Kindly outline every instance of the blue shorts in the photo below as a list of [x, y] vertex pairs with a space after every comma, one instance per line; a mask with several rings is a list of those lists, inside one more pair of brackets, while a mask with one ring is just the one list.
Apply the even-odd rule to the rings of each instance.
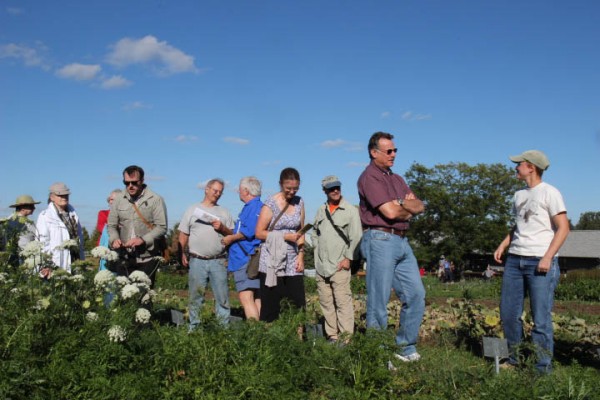
[[254, 279], [249, 279], [247, 276], [247, 264], [237, 271], [233, 271], [233, 274], [237, 292], [248, 290], [259, 289], [260, 287], [260, 281], [258, 278]]

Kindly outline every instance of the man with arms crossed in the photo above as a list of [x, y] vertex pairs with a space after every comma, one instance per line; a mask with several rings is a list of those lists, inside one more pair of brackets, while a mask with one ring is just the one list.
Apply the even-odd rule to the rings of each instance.
[[387, 305], [392, 287], [402, 303], [400, 315], [400, 325], [395, 340], [401, 352], [394, 356], [404, 362], [418, 361], [420, 357], [416, 348], [419, 330], [425, 307], [425, 290], [419, 273], [418, 264], [406, 237], [410, 218], [424, 211], [424, 205], [412, 192], [402, 177], [391, 171], [398, 150], [394, 145], [392, 134], [377, 131], [370, 138], [368, 149], [371, 162], [358, 179], [358, 188], [360, 200], [359, 212], [364, 232], [361, 245], [361, 250], [367, 261], [367, 328], [387, 329]]
[[518, 364], [518, 348], [523, 336], [522, 319], [525, 293], [529, 293], [533, 323], [532, 338], [536, 351], [537, 358], [536, 369], [541, 373], [550, 373], [554, 346], [552, 314], [554, 294], [560, 275], [557, 253], [564, 242], [570, 230], [564, 202], [561, 194], [556, 188], [542, 181], [542, 174], [549, 166], [549, 160], [543, 152], [536, 150], [529, 150], [517, 156], [509, 157], [516, 164], [516, 174], [518, 179], [526, 183], [527, 187], [515, 193], [513, 201], [513, 212], [517, 223], [495, 251], [494, 259], [501, 264], [504, 251], [508, 248], [508, 254], [505, 264], [502, 285], [500, 313], [504, 331], [510, 349], [509, 366]]
[[247, 275], [247, 266], [250, 258], [261, 241], [255, 238], [255, 227], [263, 204], [260, 198], [261, 192], [261, 183], [257, 178], [250, 176], [241, 179], [239, 186], [239, 196], [244, 205], [235, 224], [235, 231], [222, 238], [222, 243], [229, 248], [228, 270], [233, 274], [240, 301], [244, 309], [246, 319], [259, 320], [261, 302], [259, 294], [260, 284], [260, 279], [249, 279]]
[[117, 194], [112, 204], [107, 223], [108, 227], [109, 241], [112, 248], [118, 251], [120, 256], [125, 262], [118, 263], [116, 273], [120, 276], [127, 276], [135, 270], [143, 271], [149, 276], [153, 286], [163, 250], [164, 237], [167, 232], [167, 215], [166, 206], [162, 197], [150, 190], [144, 183], [144, 171], [140, 166], [133, 165], [126, 168], [123, 172], [123, 180], [126, 190]]
[[[184, 214], [179, 226], [179, 242], [183, 250], [182, 262], [185, 267], [189, 267], [189, 330], [194, 330], [200, 322], [200, 310], [204, 301], [204, 295], [207, 284], [210, 282], [215, 301], [215, 313], [220, 322], [226, 325], [229, 321], [230, 311], [227, 270], [225, 264], [227, 254], [222, 241], [223, 237], [231, 232], [233, 225], [233, 219], [228, 210], [218, 205], [218, 201], [222, 195], [225, 183], [220, 179], [216, 178], [207, 182], [203, 201], [190, 206]], [[189, 253], [184, 250], [188, 247]]]
[[345, 341], [354, 331], [354, 312], [352, 294], [350, 284], [351, 274], [350, 267], [351, 262], [357, 255], [356, 249], [360, 242], [362, 234], [361, 223], [357, 208], [343, 199], [341, 192], [341, 183], [336, 176], [327, 176], [322, 181], [322, 188], [328, 200], [317, 211], [311, 238], [314, 246], [314, 261], [317, 274], [316, 279], [319, 298], [325, 321], [325, 331], [329, 342], [336, 343], [341, 336], [345, 335]]

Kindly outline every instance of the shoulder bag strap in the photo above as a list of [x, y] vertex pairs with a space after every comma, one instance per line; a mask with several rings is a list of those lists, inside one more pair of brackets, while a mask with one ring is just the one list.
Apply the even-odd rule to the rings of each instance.
[[325, 212], [328, 219], [336, 231], [344, 241], [348, 247], [350, 243], [349, 240], [339, 227], [335, 224], [328, 209], [328, 205], [326, 202], [325, 207]]
[[[269, 225], [268, 230], [268, 231], [272, 231], [272, 230], [285, 211], [286, 211], [290, 204], [286, 202], [286, 206], [283, 209], [278, 215], [273, 222]], [[241, 245], [239, 242], [239, 241], [234, 242], [239, 246], [243, 253], [247, 256], [249, 255]]]
[[144, 217], [139, 210], [135, 202], [130, 202], [138, 215], [144, 224], [150, 229], [154, 229], [154, 225], [150, 224]]

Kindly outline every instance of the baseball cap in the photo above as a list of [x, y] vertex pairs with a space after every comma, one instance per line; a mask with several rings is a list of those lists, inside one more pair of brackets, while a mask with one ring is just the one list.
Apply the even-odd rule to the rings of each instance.
[[509, 157], [512, 162], [518, 163], [524, 161], [526, 161], [536, 166], [542, 170], [546, 170], [549, 167], [550, 163], [546, 155], [542, 151], [536, 150], [528, 150], [519, 155]]
[[67, 195], [71, 193], [70, 190], [64, 183], [60, 182], [56, 182], [51, 185], [49, 189], [49, 193], [51, 194], [60, 195]]
[[340, 182], [338, 177], [333, 175], [330, 175], [323, 178], [322, 183], [322, 187], [325, 189], [329, 189], [335, 187], [341, 187], [341, 182]]

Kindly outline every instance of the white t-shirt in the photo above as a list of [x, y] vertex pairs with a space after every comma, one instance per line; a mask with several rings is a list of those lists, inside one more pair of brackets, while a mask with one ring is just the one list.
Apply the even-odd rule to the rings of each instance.
[[516, 221], [516, 229], [508, 252], [517, 255], [542, 257], [547, 250], [554, 236], [555, 231], [552, 222], [552, 218], [558, 214], [567, 211], [561, 194], [555, 187], [543, 182], [534, 187], [521, 190], [516, 192], [513, 199], [513, 211]]
[[221, 206], [207, 207], [200, 203], [196, 203], [187, 209], [183, 216], [178, 229], [185, 234], [189, 235], [188, 247], [191, 252], [204, 257], [213, 257], [225, 253], [225, 248], [221, 243], [223, 235], [215, 231], [211, 223], [215, 216], [228, 228], [232, 229], [234, 224], [233, 218], [227, 209]]

